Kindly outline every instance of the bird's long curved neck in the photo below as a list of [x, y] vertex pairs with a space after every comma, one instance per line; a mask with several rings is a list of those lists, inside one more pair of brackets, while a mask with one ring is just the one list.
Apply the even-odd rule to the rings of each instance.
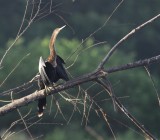
[[48, 61], [53, 62], [55, 60], [56, 56], [55, 43], [57, 35], [56, 33], [55, 35], [54, 31], [51, 37], [49, 45], [50, 53], [49, 58], [48, 56]]
[[63, 27], [55, 29], [52, 34], [49, 45], [50, 52], [50, 56], [48, 57], [48, 61], [52, 63], [56, 62], [56, 56], [55, 43], [58, 33], [66, 26], [63, 26]]

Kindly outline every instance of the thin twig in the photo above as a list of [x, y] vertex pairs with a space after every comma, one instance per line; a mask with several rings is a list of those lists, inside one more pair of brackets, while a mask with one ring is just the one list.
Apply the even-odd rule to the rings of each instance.
[[108, 126], [113, 136], [114, 140], [116, 140], [116, 137], [113, 131], [108, 119], [107, 118], [107, 114], [105, 113], [104, 112], [101, 108], [100, 111], [102, 115]]
[[23, 27], [26, 16], [28, 8], [29, 0], [25, 0], [27, 1], [24, 13], [20, 27], [18, 31], [16, 39], [18, 37], [21, 32], [22, 28]]
[[[87, 92], [83, 91], [85, 92], [84, 96], [83, 105], [83, 115], [81, 123], [82, 126], [84, 119], [86, 119], [87, 119], [86, 112], [87, 98]], [[86, 121], [87, 121], [88, 120], [86, 120]]]
[[99, 110], [100, 111], [102, 115], [104, 120], [107, 124], [112, 134], [114, 139], [116, 140], [116, 137], [113, 131], [108, 119], [106, 114], [103, 110], [97, 103], [98, 102], [95, 102], [93, 98], [90, 96], [89, 95], [89, 99], [93, 104], [94, 102], [94, 106], [95, 105], [98, 107], [98, 111], [97, 110], [94, 110], [99, 118], [100, 116], [98, 113]]
[[16, 93], [20, 92], [22, 89], [22, 91], [28, 88], [29, 87], [31, 87], [33, 83], [34, 84], [36, 81], [37, 83], [37, 80], [39, 77], [38, 73], [37, 75], [28, 82], [24, 83], [24, 84], [11, 89], [5, 91], [1, 93], [0, 92], [0, 96], [3, 96], [10, 95], [11, 92]]
[[[63, 118], [66, 122], [67, 121], [62, 111], [58, 101], [55, 97], [56, 96], [53, 96], [53, 100], [55, 104], [57, 107], [57, 111], [60, 111], [59, 112]], [[57, 112], [57, 113], [58, 113], [58, 112]]]
[[[87, 48], [82, 49], [78, 51], [76, 56], [74, 60], [66, 69], [68, 69], [73, 66], [76, 62], [80, 54], [81, 54], [85, 51], [99, 45], [106, 44], [108, 42], [104, 41], [103, 42], [99, 42], [87, 47]], [[66, 59], [66, 61], [67, 61], [67, 60]]]
[[21, 113], [19, 109], [17, 109], [17, 111], [20, 116], [21, 120], [22, 120], [25, 127], [31, 139], [33, 140], [33, 137], [30, 131], [29, 130], [29, 129], [24, 119], [24, 118]]
[[[20, 116], [21, 120], [22, 120], [27, 131], [31, 139], [33, 140], [33, 137], [29, 130], [27, 125], [24, 119], [24, 118], [21, 113], [19, 109], [17, 109], [17, 111]], [[14, 101], [13, 96], [11, 91], [11, 99], [13, 103]]]
[[[74, 112], [78, 109], [77, 104], [77, 102], [78, 100], [76, 100], [74, 106], [74, 108], [71, 114], [67, 123], [68, 125], [70, 123], [71, 119], [73, 116]], [[82, 87], [78, 86], [78, 90], [79, 88], [76, 98], [77, 99], [79, 98], [81, 90], [81, 88]], [[79, 112], [80, 112], [80, 111], [79, 110]]]
[[88, 126], [86, 126], [85, 129], [87, 132], [97, 140], [104, 140], [104, 138], [100, 135], [92, 128]]
[[[39, 119], [35, 122], [31, 123], [31, 125], [28, 125], [27, 129], [28, 128], [29, 128], [36, 124], [42, 120], [42, 118]], [[15, 135], [22, 132], [26, 130], [26, 128], [23, 129], [13, 134]]]
[[[5, 139], [6, 138], [7, 132], [8, 134], [10, 130], [11, 132], [12, 127], [16, 125], [16, 123], [17, 125], [19, 121], [20, 123], [21, 119], [17, 119], [19, 120], [14, 121], [6, 131], [2, 134], [1, 138], [3, 138]], [[23, 118], [25, 118], [30, 114], [31, 110], [29, 110], [29, 111], [26, 115], [25, 114]], [[7, 138], [10, 137], [9, 135]], [[12, 134], [13, 134], [13, 133], [12, 132]], [[5, 138], [4, 138], [4, 137], [5, 137]]]
[[27, 10], [28, 8], [28, 4], [29, 0], [27, 0], [26, 8], [24, 14], [21, 25], [18, 32], [16, 37], [14, 41], [13, 42], [5, 52], [0, 61], [0, 67], [2, 67], [2, 64], [4, 59], [10, 50], [15, 44], [19, 38], [23, 35], [33, 22], [38, 14], [40, 10], [41, 6], [40, 8], [41, 4], [41, 1], [43, 0], [39, 0], [38, 8], [35, 14], [31, 20], [30, 20], [26, 26], [26, 28], [25, 26], [23, 30], [22, 31], [22, 26], [23, 26], [26, 15]]
[[[106, 91], [110, 96], [112, 100], [114, 108], [114, 111], [116, 111], [115, 99], [114, 98], [115, 96], [113, 91], [112, 86], [110, 82], [107, 78], [108, 77], [104, 77], [106, 84], [107, 89], [106, 87], [105, 89]], [[101, 86], [101, 83], [102, 82], [104, 82], [100, 79], [96, 80], [98, 84], [99, 82]], [[100, 81], [101, 81], [101, 82], [100, 82]]]
[[125, 0], [121, 0], [119, 3], [112, 12], [108, 18], [107, 16], [107, 18], [103, 24], [104, 25], [102, 25], [99, 27], [87, 37], [83, 40], [82, 41], [82, 42], [75, 50], [66, 60], [67, 61], [75, 54], [77, 53], [80, 47], [81, 46], [82, 46], [84, 42], [85, 42], [91, 37], [98, 32], [104, 28], [113, 15], [118, 9], [123, 2]]
[[158, 101], [159, 107], [160, 105], [160, 98], [158, 93], [158, 89], [157, 89], [151, 74], [150, 73], [149, 69], [145, 66], [144, 67], [151, 81], [153, 86], [156, 93], [156, 94]]
[[2, 86], [9, 77], [15, 70], [21, 63], [24, 59], [30, 55], [30, 53], [26, 55], [16, 64], [16, 65], [6, 77], [2, 82], [0, 85], [1, 88]]
[[88, 112], [86, 116], [86, 125], [85, 123], [86, 127], [89, 119], [90, 112], [92, 108], [93, 102], [93, 100], [92, 100], [88, 110]]
[[2, 65], [3, 61], [7, 54], [17, 41], [20, 37], [22, 34], [20, 36], [20, 32], [24, 23], [24, 22], [26, 15], [28, 7], [29, 1], [30, 0], [26, 0], [26, 5], [24, 13], [20, 27], [17, 34], [16, 38], [12, 44], [11, 43], [11, 47], [10, 45], [9, 47], [4, 54], [0, 61], [0, 68]]

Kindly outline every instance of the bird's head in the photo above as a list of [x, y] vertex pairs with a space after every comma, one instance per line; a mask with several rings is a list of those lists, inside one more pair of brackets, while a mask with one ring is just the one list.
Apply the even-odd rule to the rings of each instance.
[[60, 31], [64, 28], [65, 28], [66, 25], [62, 26], [61, 28], [57, 28], [53, 31], [52, 36], [55, 36], [56, 37]]

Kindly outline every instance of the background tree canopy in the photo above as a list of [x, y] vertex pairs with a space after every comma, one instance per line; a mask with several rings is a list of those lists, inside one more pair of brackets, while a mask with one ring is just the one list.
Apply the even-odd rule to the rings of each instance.
[[[154, 16], [160, 12], [159, 6], [160, 0], [151, 1], [153, 0], [129, 1], [125, 1], [107, 23], [102, 27], [106, 20], [111, 14], [120, 1], [92, 0], [87, 0], [83, 1], [77, 0], [53, 0], [55, 1], [46, 0], [40, 5], [45, 6], [43, 14], [49, 13], [50, 3], [52, 2], [53, 12], [44, 17], [43, 16], [37, 17], [35, 21], [20, 39], [16, 43], [7, 55], [4, 61], [2, 69], [0, 69], [0, 85], [4, 81], [7, 76], [22, 59], [22, 62], [8, 78], [0, 88], [0, 92], [4, 91], [22, 84], [30, 80], [38, 71], [38, 61], [40, 56], [46, 59], [49, 53], [48, 46], [52, 30], [65, 24], [68, 26], [59, 34], [56, 44], [57, 51], [64, 59], [66, 63], [66, 68], [73, 77], [77, 77], [88, 72], [93, 71], [112, 46], [132, 29]], [[135, 117], [147, 128], [152, 131], [155, 136], [160, 137], [159, 128], [160, 130], [160, 115], [158, 103], [154, 88], [144, 68], [139, 68], [132, 70], [124, 71], [112, 74], [108, 77], [113, 86], [114, 92], [121, 100]], [[85, 128], [85, 120], [83, 120], [83, 105], [80, 103], [77, 105], [80, 111], [77, 110], [72, 116], [74, 106], [67, 102], [57, 93], [56, 97], [60, 104], [63, 114], [59, 113], [55, 115], [57, 110], [54, 104], [50, 115], [49, 112], [50, 103], [48, 98], [48, 107], [45, 115], [42, 120], [30, 129], [35, 136], [40, 134], [44, 135], [41, 139], [49, 140], [53, 139], [58, 140], [66, 140], [75, 138], [78, 140], [86, 140], [97, 139], [91, 136]], [[160, 53], [159, 45], [160, 43], [160, 32], [159, 19], [147, 27], [146, 27], [124, 43], [121, 48], [114, 54], [106, 67], [114, 66], [128, 63], [140, 59], [151, 57]], [[18, 0], [12, 1], [6, 0], [0, 2], [0, 56], [1, 58], [9, 45], [14, 41], [23, 17], [26, 1]], [[97, 103], [107, 112], [107, 116], [118, 140], [125, 140], [144, 139], [130, 121], [126, 121], [126, 117], [122, 114], [118, 112], [114, 112], [112, 103], [109, 97], [100, 86], [94, 85], [87, 93], [92, 97], [96, 96]], [[96, 114], [96, 107], [90, 111], [88, 125], [105, 139], [111, 139], [112, 135], [103, 119]], [[0, 118], [1, 125], [0, 134], [9, 127], [11, 123], [19, 117], [16, 111]], [[156, 65], [152, 65], [150, 69], [157, 88], [160, 82], [159, 77], [160, 66]], [[37, 120], [36, 115], [36, 102], [20, 109], [25, 115], [31, 107], [34, 118], [29, 121], [31, 123]], [[22, 94], [15, 94], [14, 99], [23, 96], [31, 90], [36, 90], [37, 86], [33, 84], [33, 87]], [[24, 139], [28, 139], [25, 133], [15, 134], [12, 139], [17, 139], [17, 137]], [[72, 95], [77, 96], [78, 88], [66, 91]], [[23, 128], [23, 124], [19, 124], [14, 131], [18, 131]], [[9, 100], [8, 97], [0, 95], [0, 100]], [[90, 35], [101, 26], [101, 30], [90, 36]], [[31, 11], [32, 0], [30, 2], [28, 11]], [[85, 89], [91, 85], [86, 85], [81, 86]], [[25, 18], [25, 26], [29, 19]], [[30, 12], [27, 12], [27, 17], [30, 17]], [[1, 107], [6, 103], [0, 102]], [[73, 67], [69, 67], [69, 66], [74, 63]], [[77, 48], [78, 52], [74, 53]], [[26, 56], [23, 61], [23, 56]], [[94, 45], [98, 43], [100, 45]]]

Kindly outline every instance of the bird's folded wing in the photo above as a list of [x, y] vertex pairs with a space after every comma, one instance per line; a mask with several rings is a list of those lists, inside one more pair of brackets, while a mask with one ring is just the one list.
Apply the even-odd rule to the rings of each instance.
[[39, 72], [43, 82], [45, 83], [49, 82], [50, 84], [51, 82], [48, 77], [45, 71], [45, 69], [46, 65], [44, 59], [43, 61], [42, 55], [39, 60]]

